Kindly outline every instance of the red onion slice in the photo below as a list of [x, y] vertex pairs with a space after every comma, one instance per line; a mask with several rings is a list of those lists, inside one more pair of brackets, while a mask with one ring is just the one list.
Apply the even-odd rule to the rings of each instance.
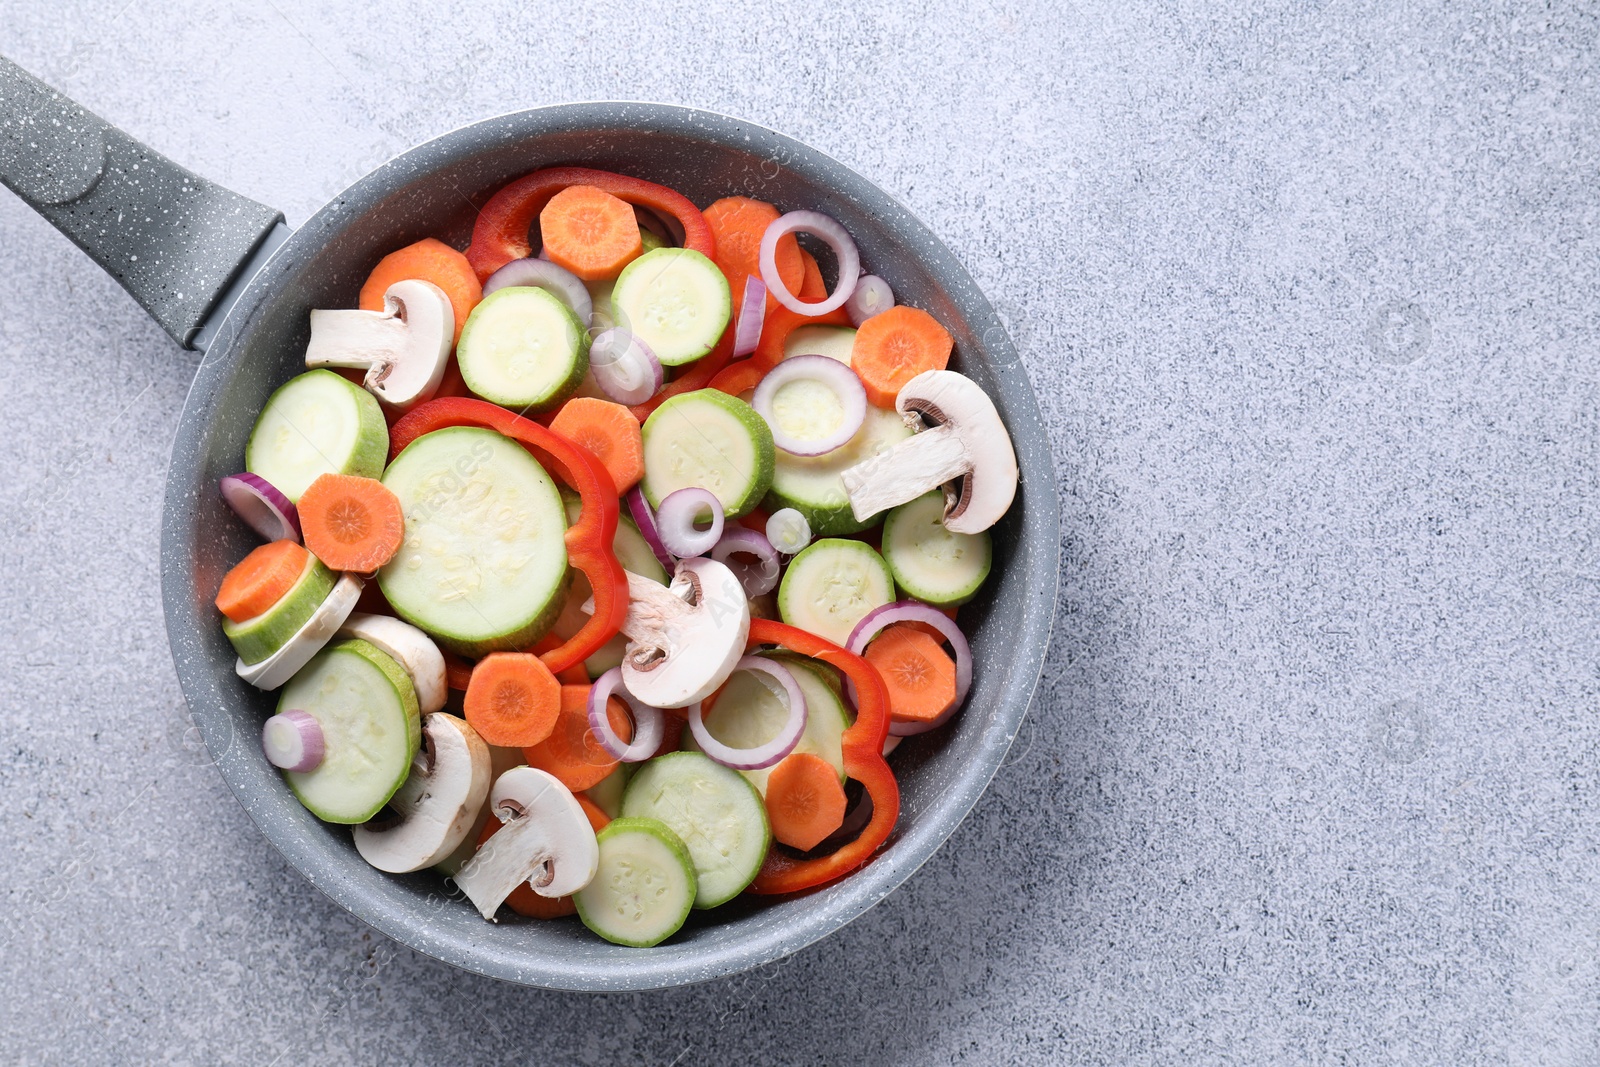
[[[860, 262], [856, 244], [842, 225], [830, 216], [814, 211], [794, 211], [786, 214], [769, 224], [762, 237], [759, 261], [761, 276], [771, 294], [784, 306], [798, 314], [809, 316], [823, 315], [842, 306], [855, 289], [860, 272]], [[839, 281], [833, 294], [824, 300], [816, 303], [808, 303], [800, 300], [787, 289], [779, 275], [776, 262], [776, 245], [783, 236], [796, 232], [810, 233], [827, 243], [834, 252], [837, 259]]]
[[[660, 745], [664, 732], [663, 712], [643, 704], [630, 694], [623, 685], [620, 668], [612, 668], [600, 676], [591, 686], [587, 704], [590, 730], [608, 754], [622, 762], [640, 762], [650, 758]], [[614, 696], [620, 698], [629, 709], [634, 725], [632, 743], [624, 743], [612, 729], [607, 712], [607, 700]]]
[[812, 537], [809, 523], [804, 514], [793, 508], [783, 508], [770, 514], [766, 527], [766, 534], [769, 541], [780, 554], [796, 555], [811, 543]]
[[286, 496], [264, 479], [252, 473], [244, 472], [220, 479], [221, 494], [232, 510], [256, 532], [267, 541], [288, 540], [300, 542], [301, 534], [296, 507]]
[[[750, 405], [764, 418], [772, 432], [775, 445], [791, 455], [819, 457], [848, 443], [861, 428], [867, 413], [867, 399], [861, 380], [848, 365], [819, 354], [804, 354], [785, 359], [760, 379]], [[797, 381], [812, 381], [833, 392], [840, 406], [839, 422], [820, 437], [799, 437], [783, 426], [776, 408], [777, 394], [785, 387]]]
[[732, 748], [715, 739], [705, 727], [701, 701], [691, 705], [688, 722], [694, 739], [706, 756], [719, 763], [736, 770], [756, 770], [774, 765], [792, 752], [803, 734], [807, 723], [808, 711], [804, 697], [790, 671], [781, 663], [758, 656], [744, 656], [734, 667], [735, 672], [742, 670], [769, 676], [776, 681], [777, 687], [761, 679], [787, 706], [789, 716], [776, 735], [761, 745], [746, 749]]
[[845, 309], [852, 323], [858, 327], [869, 318], [895, 306], [895, 299], [892, 289], [884, 279], [875, 275], [863, 275], [858, 280], [854, 291], [845, 303]]
[[624, 495], [630, 514], [644, 539], [668, 574], [673, 572], [675, 565], [673, 557], [661, 540], [654, 515], [640, 488], [636, 486]]
[[[950, 645], [954, 653], [956, 672], [956, 694], [949, 706], [935, 719], [924, 722], [902, 722], [890, 720], [889, 731], [890, 735], [909, 736], [929, 731], [947, 722], [962, 705], [970, 688], [972, 677], [972, 658], [968, 641], [953, 621], [936, 609], [919, 601], [905, 600], [874, 609], [861, 619], [852, 632], [847, 643], [848, 650], [862, 656], [870, 642], [881, 630], [894, 623], [910, 621], [924, 623], [936, 629]], [[847, 692], [853, 704], [856, 700], [855, 686], [847, 680]]]
[[[663, 545], [675, 556], [685, 559], [701, 556], [710, 551], [722, 538], [725, 526], [724, 513], [719, 499], [708, 490], [700, 487], [687, 487], [668, 494], [662, 501], [656, 512], [657, 533]], [[709, 526], [704, 529], [697, 528], [696, 522], [704, 518], [709, 512]]]
[[312, 770], [322, 763], [325, 753], [325, 739], [320, 723], [308, 712], [298, 709], [291, 709], [268, 718], [262, 729], [262, 746], [267, 759], [273, 766], [292, 772], [304, 772]]
[[753, 598], [769, 592], [778, 583], [780, 564], [778, 553], [767, 538], [758, 532], [741, 526], [726, 526], [724, 534], [711, 551], [711, 558], [727, 566], [739, 580], [747, 596]]
[[741, 306], [738, 313], [733, 353], [734, 358], [748, 356], [756, 350], [763, 327], [766, 304], [767, 287], [760, 277], [749, 275], [746, 280]]
[[614, 402], [630, 406], [645, 403], [662, 387], [664, 380], [663, 365], [644, 341], [625, 328], [613, 327], [602, 331], [593, 338], [589, 352], [590, 372], [597, 386]]
[[564, 304], [579, 319], [581, 326], [588, 327], [593, 315], [592, 298], [582, 281], [569, 271], [544, 258], [525, 258], [511, 261], [492, 274], [483, 285], [482, 296], [487, 297], [500, 289], [514, 286], [540, 288], [549, 292]]

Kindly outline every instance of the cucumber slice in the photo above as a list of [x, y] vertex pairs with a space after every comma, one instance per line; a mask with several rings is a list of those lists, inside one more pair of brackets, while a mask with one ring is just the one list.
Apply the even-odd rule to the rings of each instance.
[[524, 448], [491, 430], [454, 426], [426, 434], [410, 444], [387, 469], [382, 482], [399, 497], [405, 518], [405, 538], [399, 553], [377, 574], [380, 588], [399, 615], [457, 653], [474, 658], [491, 651], [522, 649], [544, 634], [559, 612], [567, 582], [564, 511], [554, 482]]
[[763, 799], [745, 777], [699, 753], [679, 751], [654, 758], [636, 770], [624, 794], [622, 816], [659, 819], [682, 839], [692, 857], [698, 886], [693, 906], [703, 909], [714, 907], [735, 897], [754, 879], [764, 860], [772, 837]]
[[614, 819], [620, 816], [623, 797], [628, 783], [631, 778], [634, 764], [619, 762], [614, 770], [598, 783], [585, 791], [585, 795], [599, 807], [609, 818]]
[[458, 366], [467, 387], [480, 397], [513, 409], [548, 408], [572, 394], [588, 369], [589, 336], [585, 325], [555, 296], [542, 288], [514, 286], [495, 291], [476, 306], [467, 319], [457, 346]]
[[389, 446], [387, 424], [378, 401], [371, 394], [333, 371], [318, 368], [292, 378], [273, 393], [260, 413], [245, 448], [245, 469], [266, 480], [295, 503], [312, 482], [323, 473], [338, 473], [376, 478], [382, 473]]
[[420, 716], [416, 696], [408, 676], [396, 662], [369, 643], [355, 638], [335, 644], [318, 653], [282, 690], [277, 711], [300, 709], [312, 715], [324, 731], [325, 758], [315, 769], [305, 772], [284, 772], [285, 780], [301, 803], [322, 821], [340, 824], [362, 824], [377, 814], [408, 776], [420, 743]]
[[308, 561], [301, 575], [287, 593], [268, 609], [257, 616], [236, 623], [225, 618], [223, 629], [243, 664], [250, 665], [264, 661], [285, 644], [311, 617], [331, 592], [335, 581], [333, 572], [313, 556]]
[[847, 365], [851, 365], [851, 356], [856, 332], [854, 328], [823, 325], [804, 325], [791, 331], [784, 342], [784, 359], [797, 355], [812, 353], [825, 355]]
[[[729, 746], [743, 748], [759, 746], [774, 736], [786, 720], [789, 713], [771, 689], [749, 671], [735, 673], [703, 719], [711, 736]], [[790, 669], [807, 703], [807, 725], [793, 752], [815, 754], [833, 765], [843, 785], [846, 776], [842, 755], [842, 737], [851, 720], [838, 694], [810, 664], [815, 662], [802, 657], [772, 655]], [[767, 782], [773, 767], [739, 772], [765, 797]], [[700, 751], [691, 731], [684, 730], [682, 745], [685, 750]]]
[[670, 398], [648, 417], [642, 428], [645, 473], [641, 486], [652, 508], [673, 491], [692, 486], [705, 487], [719, 498], [727, 518], [740, 517], [757, 505], [772, 484], [775, 458], [773, 439], [765, 420], [743, 401], [715, 389], [703, 389]]
[[634, 947], [655, 946], [681, 928], [697, 896], [696, 871], [684, 842], [666, 824], [650, 818], [622, 818], [613, 820], [597, 836], [599, 859], [595, 877], [572, 897], [581, 920], [590, 930], [613, 943]]
[[885, 520], [881, 551], [898, 588], [907, 595], [940, 608], [954, 607], [972, 599], [991, 570], [992, 547], [989, 533], [967, 534], [950, 532], [943, 524], [945, 501], [942, 491], [934, 491], [889, 511]]
[[770, 512], [787, 507], [796, 509], [806, 517], [814, 537], [826, 537], [859, 532], [880, 523], [881, 515], [861, 522], [854, 517], [841, 477], [843, 471], [890, 448], [911, 436], [911, 432], [895, 411], [869, 406], [863, 426], [849, 442], [833, 451], [817, 457], [802, 457], [783, 452], [777, 453], [765, 509]]
[[784, 622], [823, 637], [843, 647], [857, 623], [871, 610], [895, 601], [893, 578], [882, 557], [864, 542], [828, 537], [809, 546], [793, 558], [779, 587], [778, 606]]
[[729, 324], [732, 312], [729, 285], [721, 270], [704, 254], [685, 248], [662, 248], [642, 254], [625, 268], [617, 278], [611, 300], [614, 318], [646, 343], [664, 366], [678, 366], [701, 358], [713, 349]]

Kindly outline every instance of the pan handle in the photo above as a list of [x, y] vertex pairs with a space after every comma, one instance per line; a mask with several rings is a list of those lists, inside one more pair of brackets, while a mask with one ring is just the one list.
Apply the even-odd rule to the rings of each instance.
[[284, 219], [279, 212], [201, 178], [113, 127], [0, 55], [0, 181], [41, 214], [119, 282], [171, 337], [185, 347], [193, 347], [206, 317], [259, 246]]

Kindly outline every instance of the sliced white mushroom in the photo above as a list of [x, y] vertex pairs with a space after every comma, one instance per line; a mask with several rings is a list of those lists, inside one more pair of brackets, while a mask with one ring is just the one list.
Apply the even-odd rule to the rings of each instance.
[[307, 368], [331, 367], [367, 370], [363, 385], [389, 408], [400, 412], [432, 397], [440, 385], [454, 338], [455, 316], [448, 296], [438, 286], [416, 278], [396, 282], [386, 290], [383, 312], [356, 310], [313, 310], [310, 314], [311, 338], [304, 357]]
[[362, 581], [352, 574], [344, 573], [333, 589], [299, 630], [269, 657], [254, 664], [245, 664], [242, 658], [236, 661], [236, 674], [248, 683], [263, 690], [274, 690], [284, 685], [319, 651], [331, 640], [352, 612], [360, 596]]
[[527, 882], [538, 895], [554, 898], [570, 895], [587, 886], [598, 867], [598, 847], [594, 831], [578, 801], [567, 787], [544, 771], [524, 766], [510, 769], [496, 779], [490, 795], [491, 812], [504, 824], [456, 874], [455, 882], [488, 921], [495, 921], [495, 914], [508, 895], [520, 885]]
[[421, 714], [426, 715], [440, 710], [446, 703], [448, 689], [445, 659], [437, 646], [421, 629], [394, 617], [355, 612], [348, 617], [338, 631], [338, 636], [366, 640], [398, 662], [412, 680]]
[[394, 816], [357, 826], [353, 832], [355, 846], [364, 859], [375, 868], [391, 873], [407, 873], [431, 866], [447, 857], [469, 833], [488, 793], [491, 779], [491, 759], [488, 746], [467, 722], [450, 714], [432, 713], [422, 720], [422, 744], [408, 777], [387, 803]]
[[645, 704], [659, 708], [681, 708], [706, 698], [726, 681], [744, 654], [750, 626], [750, 605], [739, 580], [727, 566], [708, 558], [681, 560], [670, 588], [628, 572], [630, 603], [621, 631], [629, 639], [621, 667], [623, 682], [631, 695]]
[[1011, 439], [990, 397], [975, 383], [956, 372], [937, 370], [917, 374], [898, 392], [896, 408], [918, 432], [889, 449], [843, 472], [841, 476], [855, 516], [858, 522], [953, 482], [957, 484], [946, 492], [945, 527], [955, 533], [979, 533], [988, 529], [1004, 515], [1014, 499], [1018, 478], [1018, 467]]

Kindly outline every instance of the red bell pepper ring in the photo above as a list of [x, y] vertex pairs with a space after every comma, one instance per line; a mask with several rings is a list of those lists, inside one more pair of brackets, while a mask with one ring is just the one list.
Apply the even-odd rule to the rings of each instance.
[[627, 577], [612, 548], [619, 516], [619, 499], [613, 480], [592, 454], [553, 431], [494, 404], [477, 399], [452, 397], [423, 402], [395, 423], [390, 432], [390, 462], [407, 446], [422, 435], [451, 426], [473, 426], [493, 430], [523, 445], [558, 478], [579, 493], [583, 505], [579, 521], [564, 533], [570, 563], [586, 575], [594, 592], [595, 613], [572, 638], [540, 654], [541, 659], [554, 675], [584, 661], [619, 631], [628, 611]]
[[830, 882], [864, 864], [888, 838], [900, 813], [900, 794], [897, 783], [882, 754], [889, 724], [888, 695], [879, 673], [867, 660], [805, 630], [773, 621], [752, 618], [748, 645], [776, 644], [792, 652], [820, 660], [843, 671], [854, 682], [857, 693], [857, 720], [843, 733], [842, 750], [846, 775], [861, 782], [874, 805], [871, 819], [858, 838], [829, 855], [812, 859], [796, 859], [773, 847], [749, 890], [758, 894], [792, 893]]
[[535, 171], [499, 189], [479, 212], [466, 256], [482, 282], [506, 263], [531, 255], [530, 228], [551, 197], [573, 185], [590, 185], [633, 205], [676, 219], [684, 232], [683, 246], [715, 259], [715, 241], [710, 227], [695, 204], [672, 189], [644, 180], [597, 169], [578, 167], [558, 167]]

